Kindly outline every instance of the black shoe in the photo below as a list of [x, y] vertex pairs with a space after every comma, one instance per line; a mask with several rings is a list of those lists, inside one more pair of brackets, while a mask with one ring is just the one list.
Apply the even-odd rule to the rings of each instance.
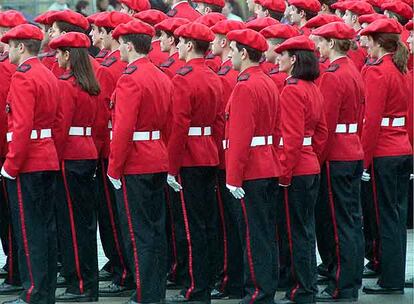
[[325, 285], [329, 282], [329, 278], [325, 276], [323, 276], [319, 274], [317, 276], [317, 284], [320, 285]]
[[405, 287], [408, 288], [413, 288], [414, 282], [414, 277], [412, 277], [408, 279], [405, 281]]
[[396, 288], [386, 288], [382, 287], [377, 284], [374, 285], [366, 286], [363, 287], [363, 292], [367, 294], [404, 294], [404, 289]]
[[182, 286], [179, 285], [175, 282], [168, 280], [167, 280], [166, 284], [166, 288], [169, 289], [174, 290], [178, 290], [182, 289]]
[[200, 300], [191, 300], [187, 299], [184, 295], [180, 294], [177, 294], [177, 295], [166, 298], [164, 302], [166, 304], [186, 303], [191, 304], [209, 304], [212, 302], [209, 300], [202, 301]]
[[8, 284], [4, 282], [1, 284], [0, 285], [0, 295], [8, 295], [12, 294], [19, 293], [23, 290], [23, 287], [21, 286]]
[[56, 302], [94, 302], [98, 301], [98, 297], [96, 296], [92, 296], [88, 293], [80, 294], [75, 294], [67, 292], [64, 292], [64, 293], [57, 296], [56, 297]]
[[99, 296], [104, 297], [113, 297], [130, 296], [134, 289], [129, 287], [123, 286], [113, 283], [112, 283], [107, 286], [102, 288], [99, 288]]
[[323, 291], [317, 294], [316, 297], [316, 302], [355, 302], [359, 299], [355, 298], [334, 298], [327, 290], [323, 290]]
[[364, 266], [363, 273], [363, 278], [374, 278], [379, 276], [379, 273], [376, 271], [372, 269], [367, 266]]
[[323, 263], [322, 263], [317, 266], [317, 273], [320, 275], [325, 277], [329, 277], [329, 271], [328, 266], [327, 266]]
[[57, 277], [56, 282], [56, 286], [59, 287], [67, 287], [68, 285], [68, 284], [65, 277], [60, 273], [59, 274]]
[[0, 278], [4, 278], [7, 277], [8, 271], [6, 269], [2, 268], [0, 268]]
[[113, 276], [112, 273], [104, 269], [101, 269], [99, 272], [99, 281], [111, 281]]
[[293, 304], [297, 302], [293, 301], [286, 297], [283, 298], [279, 300], [274, 301], [274, 304]]
[[2, 304], [29, 304], [20, 298], [18, 298], [16, 299], [10, 300], [2, 302]]

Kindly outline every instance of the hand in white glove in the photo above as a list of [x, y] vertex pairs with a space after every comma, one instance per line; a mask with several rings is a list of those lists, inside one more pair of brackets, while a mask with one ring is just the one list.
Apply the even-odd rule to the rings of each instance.
[[5, 170], [3, 166], [1, 170], [1, 175], [6, 178], [13, 180], [17, 178], [15, 177], [13, 177], [8, 174]]
[[115, 179], [108, 175], [107, 175], [110, 181], [113, 185], [116, 190], [122, 189], [121, 188], [122, 184], [120, 179]]
[[236, 199], [240, 199], [244, 198], [245, 194], [245, 192], [241, 187], [237, 187], [226, 184], [226, 186], [230, 191], [230, 192]]
[[370, 180], [370, 175], [367, 171], [365, 168], [362, 174], [361, 180], [367, 182]]
[[414, 178], [414, 174], [410, 174], [410, 180], [413, 180]]
[[182, 186], [178, 183], [173, 175], [168, 174], [167, 177], [167, 182], [170, 187], [176, 192], [180, 192], [182, 190]]

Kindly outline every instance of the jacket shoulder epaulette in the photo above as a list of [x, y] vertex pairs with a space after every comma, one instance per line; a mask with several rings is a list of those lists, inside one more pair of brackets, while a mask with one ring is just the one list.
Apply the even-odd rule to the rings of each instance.
[[372, 66], [381, 64], [383, 61], [383, 60], [381, 57], [380, 59], [365, 63], [368, 64], [366, 65]]
[[286, 81], [286, 83], [290, 85], [294, 85], [298, 84], [299, 80], [296, 78], [288, 78]]
[[279, 67], [273, 67], [269, 72], [270, 76], [271, 75], [279, 73]]
[[123, 74], [130, 74], [134, 73], [137, 69], [137, 66], [131, 65], [132, 66], [128, 66], [124, 71]]
[[327, 60], [327, 58], [321, 57], [319, 59], [319, 63], [325, 63]]
[[218, 72], [217, 74], [221, 76], [228, 74], [228, 73], [231, 69], [231, 67], [229, 66], [222, 66]]
[[337, 64], [331, 64], [326, 70], [326, 72], [334, 72], [338, 70], [340, 66]]
[[117, 58], [112, 56], [107, 58], [101, 63], [102, 66], [109, 67], [114, 64], [117, 60]]
[[165, 61], [162, 63], [161, 63], [160, 67], [168, 68], [169, 67], [175, 62], [174, 58], [171, 57], [169, 58]]
[[70, 73], [66, 73], [60, 76], [59, 79], [63, 80], [67, 80], [71, 78], [73, 76], [73, 72], [68, 72]]
[[0, 57], [0, 62], [4, 62], [7, 58], [8, 59], [9, 56], [7, 52], [6, 54], [2, 54]]
[[205, 55], [205, 59], [214, 59], [215, 58], [214, 54], [210, 53], [209, 54], [208, 53], [206, 57]]
[[185, 66], [183, 67], [179, 69], [178, 69], [176, 73], [182, 76], [184, 76], [191, 72], [192, 70], [193, 72], [193, 68], [190, 66]]
[[237, 81], [245, 81], [249, 79], [250, 77], [251, 76], [247, 73], [244, 74], [238, 77]]
[[108, 52], [106, 49], [105, 51], [101, 50], [95, 57], [96, 58], [104, 58], [108, 53]]
[[27, 64], [23, 64], [19, 66], [16, 71], [20, 72], [25, 73], [31, 69], [31, 65]]

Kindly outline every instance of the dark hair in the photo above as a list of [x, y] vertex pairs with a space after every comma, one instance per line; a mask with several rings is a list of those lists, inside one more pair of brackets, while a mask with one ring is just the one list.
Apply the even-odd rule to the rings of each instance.
[[284, 13], [272, 10], [261, 5], [261, 9], [263, 12], [267, 10], [269, 13], [269, 15], [270, 17], [279, 21], [284, 17]]
[[98, 28], [99, 32], [102, 32], [103, 30], [107, 33], [105, 34], [108, 34], [115, 29], [111, 27], [100, 27]]
[[284, 38], [269, 38], [268, 40], [273, 44], [275, 45], [283, 43], [286, 39]]
[[205, 6], [210, 8], [212, 12], [221, 13], [222, 11], [222, 7], [216, 5], [208, 4], [205, 3]]
[[409, 56], [409, 52], [407, 48], [400, 38], [400, 34], [390, 33], [373, 33], [371, 36], [375, 42], [376, 42], [387, 52], [393, 53], [393, 61], [395, 65], [400, 71], [402, 73], [406, 73], [407, 69], [407, 65]]
[[323, 4], [327, 5], [329, 9], [330, 12], [333, 13], [335, 12], [335, 10], [331, 8], [331, 5], [335, 4], [337, 1], [338, 0], [319, 0], [320, 3]]
[[383, 9], [382, 11], [381, 7], [375, 6], [374, 5], [372, 6], [375, 12], [379, 14], [383, 14]]
[[168, 31], [164, 31], [168, 37], [173, 37], [174, 39], [175, 46], [176, 45], [178, 45], [179, 41], [179, 37], [174, 36], [173, 32]]
[[320, 73], [319, 70], [319, 62], [314, 52], [307, 50], [288, 50], [289, 57], [296, 56], [296, 61], [293, 67], [292, 73], [291, 73], [294, 78], [305, 80], [312, 81], [318, 78]]
[[88, 7], [89, 6], [89, 2], [84, 0], [80, 0], [76, 3], [75, 8], [78, 13], [84, 14], [82, 12], [82, 10]]
[[356, 46], [356, 43], [350, 40], [346, 39], [342, 39], [326, 38], [322, 37], [329, 42], [332, 41], [334, 41], [334, 50], [344, 55], [351, 49], [353, 49], [354, 43]]
[[84, 31], [81, 27], [65, 22], [66, 21], [56, 21], [56, 24], [58, 28], [61, 32], [66, 32], [66, 33], [70, 32], [74, 32], [85, 33], [85, 29]]
[[256, 49], [252, 48], [249, 46], [236, 42], [236, 46], [239, 52], [240, 51], [245, 48], [249, 56], [249, 58], [252, 62], [256, 62], [257, 63], [261, 60], [263, 53]]
[[95, 96], [99, 94], [101, 90], [93, 69], [89, 56], [87, 48], [61, 48], [62, 52], [68, 51], [70, 54], [70, 66], [77, 83], [82, 89], [90, 94]]
[[184, 38], [186, 44], [187, 43], [190, 41], [192, 42], [194, 46], [194, 50], [196, 53], [204, 55], [208, 50], [210, 46], [210, 42], [199, 40], [187, 38]]
[[142, 54], [148, 54], [151, 49], [151, 45], [152, 37], [148, 35], [142, 34], [129, 34], [127, 35], [123, 35], [122, 38], [125, 42], [131, 42], [136, 52]]
[[316, 13], [302, 8], [296, 7], [296, 10], [298, 14], [302, 11], [305, 13], [305, 20], [307, 20], [307, 21], [312, 18], [318, 15], [317, 11]]
[[397, 20], [400, 24], [404, 26], [405, 25], [409, 22], [409, 19], [407, 19], [400, 15], [394, 12], [390, 11], [388, 11], [391, 17], [393, 17], [397, 18]]
[[40, 51], [42, 41], [33, 39], [23, 39], [19, 40], [12, 40], [14, 44], [14, 46], [16, 46], [21, 43], [25, 46], [25, 48], [30, 55], [32, 55], [37, 56]]

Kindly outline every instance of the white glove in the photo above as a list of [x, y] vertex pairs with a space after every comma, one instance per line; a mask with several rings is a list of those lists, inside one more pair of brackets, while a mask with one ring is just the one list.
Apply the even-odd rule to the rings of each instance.
[[414, 178], [414, 174], [410, 174], [410, 180], [413, 180]]
[[367, 171], [365, 168], [362, 174], [361, 180], [367, 182], [370, 180], [370, 175]]
[[110, 181], [113, 185], [116, 190], [117, 190], [121, 189], [122, 183], [120, 179], [115, 179], [108, 175], [107, 175]]
[[167, 182], [170, 187], [176, 192], [180, 192], [182, 190], [182, 186], [178, 183], [173, 175], [168, 174], [167, 177]]
[[237, 187], [226, 184], [226, 186], [230, 191], [230, 192], [236, 199], [240, 199], [244, 198], [245, 194], [245, 192], [241, 187]]
[[13, 180], [17, 178], [15, 177], [13, 177], [8, 174], [5, 170], [3, 166], [1, 170], [1, 175], [6, 178]]

